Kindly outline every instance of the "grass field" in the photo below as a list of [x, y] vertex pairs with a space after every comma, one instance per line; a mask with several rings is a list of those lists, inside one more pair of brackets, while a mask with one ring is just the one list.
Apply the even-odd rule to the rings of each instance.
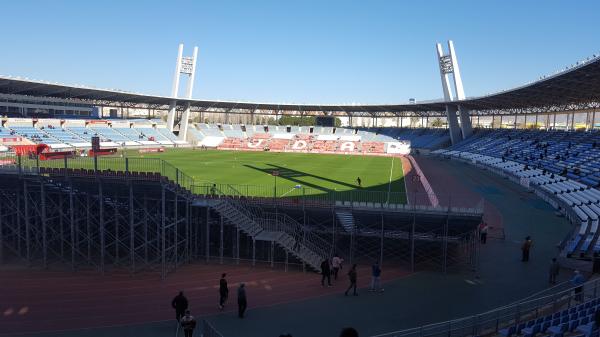
[[[233, 185], [244, 194], [255, 196], [273, 196], [275, 192], [274, 186], [277, 182], [276, 196], [280, 197], [301, 195], [344, 194], [352, 193], [356, 201], [386, 201], [393, 197], [394, 202], [404, 203], [406, 199], [401, 159], [391, 157], [312, 154], [265, 152], [251, 152], [180, 149], [169, 149], [163, 153], [150, 153], [142, 154], [132, 150], [125, 153], [128, 158], [156, 158], [164, 160], [194, 179], [195, 184], [210, 186], [214, 183], [220, 185], [226, 184]], [[123, 158], [99, 157], [99, 169], [122, 170]], [[150, 167], [143, 167], [150, 161], [130, 159], [130, 170], [155, 171]], [[93, 168], [91, 158], [83, 160], [79, 158], [71, 161], [70, 167]], [[44, 166], [60, 167], [65, 165], [62, 160], [39, 162]], [[271, 173], [276, 170], [280, 172], [277, 180]], [[360, 188], [357, 183], [358, 176], [363, 181]]]
[[[337, 155], [261, 152], [213, 151], [185, 150], [171, 150], [164, 153], [137, 155], [147, 158], [162, 158], [194, 178], [197, 183], [206, 184], [219, 184], [252, 185], [256, 192], [249, 194], [271, 196], [275, 182], [272, 172], [276, 169], [280, 174], [277, 178], [277, 195], [282, 196], [291, 193], [295, 186], [300, 185], [312, 194], [330, 191], [342, 191], [360, 190], [366, 192], [405, 193], [405, 188], [400, 158], [388, 157]], [[359, 189], [356, 180], [359, 176], [362, 182]]]

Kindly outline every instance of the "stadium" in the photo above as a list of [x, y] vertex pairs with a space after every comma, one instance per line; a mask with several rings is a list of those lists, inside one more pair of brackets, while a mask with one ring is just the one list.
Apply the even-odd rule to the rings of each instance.
[[[353, 336], [347, 327], [371, 337], [599, 336], [600, 291], [596, 274], [600, 269], [600, 121], [600, 56], [593, 55], [555, 73], [514, 88], [480, 96], [466, 96], [454, 41], [431, 47], [444, 98], [395, 104], [298, 104], [194, 99], [192, 94], [198, 71], [199, 50], [180, 43], [171, 60], [175, 63], [171, 94], [162, 96], [0, 75], [0, 336], [78, 337], [83, 336], [189, 336], [233, 337], [284, 336]], [[185, 294], [185, 306], [195, 318], [192, 331], [185, 323], [176, 294]], [[243, 287], [243, 303], [249, 310], [244, 314], [239, 297]], [[224, 279], [230, 292], [222, 293]]]

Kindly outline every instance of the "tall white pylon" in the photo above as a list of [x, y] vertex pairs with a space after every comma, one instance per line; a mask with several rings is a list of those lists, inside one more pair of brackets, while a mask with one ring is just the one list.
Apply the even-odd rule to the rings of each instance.
[[[471, 121], [469, 115], [469, 110], [460, 105], [460, 101], [465, 99], [464, 90], [459, 67], [454, 47], [453, 41], [448, 40], [448, 54], [445, 56], [440, 42], [436, 44], [436, 48], [438, 59], [444, 97], [446, 104], [446, 111], [452, 144], [458, 143], [461, 139], [467, 139], [472, 133]], [[454, 88], [451, 88], [450, 81], [450, 75], [452, 73]], [[460, 130], [456, 113], [458, 111], [460, 115]], [[456, 100], [456, 104], [450, 104]]]
[[[193, 53], [193, 57], [182, 57], [184, 45], [180, 43], [179, 47], [172, 89], [172, 95], [173, 100], [171, 102], [167, 120], [167, 127], [172, 132], [173, 130], [177, 112], [177, 101], [179, 89], [179, 83], [181, 75], [188, 75], [189, 79], [186, 91], [185, 99], [191, 100], [196, 70], [196, 63], [198, 51], [198, 47], [194, 47]], [[186, 103], [185, 108], [180, 121], [179, 138], [181, 140], [186, 140], [190, 109], [190, 104]]]

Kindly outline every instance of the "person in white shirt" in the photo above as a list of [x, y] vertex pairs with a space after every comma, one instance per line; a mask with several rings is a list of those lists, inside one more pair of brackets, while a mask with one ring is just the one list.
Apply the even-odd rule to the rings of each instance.
[[342, 264], [344, 260], [337, 255], [339, 254], [335, 254], [332, 260], [332, 263], [334, 280], [337, 280], [338, 273], [341, 268], [342, 268]]

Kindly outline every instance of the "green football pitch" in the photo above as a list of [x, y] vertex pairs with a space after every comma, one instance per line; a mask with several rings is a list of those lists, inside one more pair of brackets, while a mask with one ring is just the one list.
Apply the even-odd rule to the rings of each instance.
[[[98, 157], [98, 170], [124, 171], [125, 161], [122, 157], [130, 158], [128, 166], [130, 171], [161, 172], [159, 158], [172, 165], [170, 172], [176, 168], [193, 179], [193, 186], [201, 186], [194, 191], [201, 193], [211, 193], [210, 188], [215, 183], [223, 193], [265, 197], [282, 197], [319, 196], [340, 201], [347, 201], [405, 203], [406, 197], [401, 158], [392, 157], [288, 153], [266, 152], [254, 152], [178, 149], [168, 149], [162, 153], [140, 153], [136, 150], [129, 150], [114, 156]], [[78, 158], [68, 160], [68, 168], [94, 169], [93, 158]], [[31, 166], [36, 165], [59, 168], [64, 167], [63, 160], [36, 161], [24, 158], [24, 165]], [[360, 176], [361, 186], [356, 181]], [[172, 174], [166, 174], [170, 179]]]
[[[297, 195], [301, 189], [307, 194], [319, 194], [333, 191], [342, 192], [355, 191], [355, 194], [392, 194], [395, 200], [405, 201], [405, 187], [401, 162], [400, 158], [388, 157], [341, 155], [311, 154], [267, 152], [257, 152], [175, 149], [163, 153], [141, 154], [134, 152], [127, 154], [131, 157], [138, 156], [146, 158], [160, 158], [172, 164], [194, 179], [197, 184], [229, 184], [238, 186], [242, 193], [261, 196], [272, 196], [275, 184], [277, 184], [277, 196], [286, 196]], [[357, 181], [358, 176], [362, 180], [359, 188]], [[273, 171], [277, 171], [280, 176], [273, 176]]]

